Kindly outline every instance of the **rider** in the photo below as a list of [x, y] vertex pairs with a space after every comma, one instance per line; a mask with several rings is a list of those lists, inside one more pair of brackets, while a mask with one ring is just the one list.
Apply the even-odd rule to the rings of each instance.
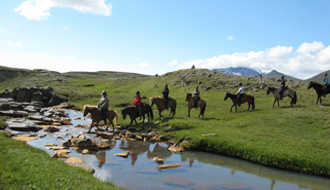
[[98, 112], [100, 117], [103, 118], [105, 126], [107, 123], [107, 119], [106, 115], [109, 107], [109, 96], [108, 98], [107, 93], [104, 89], [101, 94], [102, 94], [102, 96], [99, 101], [98, 104]]
[[325, 74], [324, 72], [324, 78], [322, 83], [320, 84], [324, 85], [323, 89], [324, 91], [323, 94], [325, 98], [326, 93], [326, 89], [329, 84], [329, 79], [326, 72]]
[[142, 99], [140, 95], [140, 93], [141, 92], [137, 91], [136, 94], [133, 104], [134, 105], [135, 105], [138, 110], [140, 118], [140, 121], [142, 119], [142, 115], [141, 108], [142, 104], [141, 103]]
[[196, 86], [194, 92], [193, 93], [194, 103], [194, 107], [197, 108], [198, 102], [200, 99], [200, 93], [198, 89], [198, 86]]
[[164, 90], [162, 91], [164, 102], [165, 100], [165, 108], [168, 110], [169, 105], [168, 107], [169, 101], [169, 91], [168, 86], [166, 83], [164, 86]]
[[235, 93], [237, 94], [238, 106], [242, 105], [241, 104], [241, 101], [242, 95], [244, 92], [244, 88], [242, 84], [243, 83], [239, 83], [239, 90]]
[[286, 86], [285, 88], [285, 81], [284, 76], [285, 75], [281, 76], [281, 83], [279, 92], [280, 96], [281, 101], [283, 98], [283, 94], [285, 90]]

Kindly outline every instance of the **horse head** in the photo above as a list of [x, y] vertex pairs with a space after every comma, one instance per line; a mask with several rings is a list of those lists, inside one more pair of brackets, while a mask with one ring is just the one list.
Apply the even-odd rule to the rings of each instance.
[[125, 121], [127, 113], [126, 111], [126, 108], [124, 108], [121, 112], [122, 116], [123, 114], [123, 118]]
[[312, 87], [312, 82], [310, 82], [308, 87], [306, 88], [309, 89]]
[[187, 93], [186, 98], [185, 102], [186, 101], [187, 101], [192, 97], [192, 93]]
[[83, 108], [83, 115], [85, 118], [88, 113], [89, 113], [88, 106], [85, 105]]
[[267, 95], [270, 93], [271, 89], [269, 86], [267, 89]]
[[150, 102], [150, 103], [151, 108], [154, 104], [154, 98], [152, 97], [151, 96], [149, 100]]
[[224, 98], [224, 102], [225, 101], [228, 99], [229, 95], [229, 93], [227, 92]]

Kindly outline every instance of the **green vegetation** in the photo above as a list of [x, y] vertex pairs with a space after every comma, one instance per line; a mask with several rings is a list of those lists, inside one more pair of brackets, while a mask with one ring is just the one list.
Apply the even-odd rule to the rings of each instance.
[[[150, 124], [143, 127], [148, 131], [155, 129], [170, 137], [175, 137], [177, 142], [189, 141], [183, 145], [187, 148], [223, 154], [282, 169], [330, 177], [330, 138], [329, 101], [326, 97], [322, 105], [315, 105], [317, 95], [313, 89], [307, 90], [308, 83], [287, 81], [288, 85], [296, 90], [298, 95], [297, 105], [290, 107], [290, 99], [286, 98], [280, 102], [281, 108], [273, 107], [273, 95], [266, 95], [266, 86], [280, 86], [276, 79], [260, 79], [256, 77], [235, 77], [207, 70], [181, 70], [158, 77], [148, 76], [114, 75], [113, 73], [93, 74], [83, 73], [65, 74], [66, 80], [61, 82], [54, 81], [46, 84], [55, 88], [55, 93], [69, 98], [70, 103], [80, 107], [86, 104], [95, 105], [100, 97], [100, 93], [103, 89], [107, 90], [110, 97], [110, 106], [119, 112], [125, 104], [132, 103], [135, 93], [138, 89], [143, 97], [160, 96], [164, 83], [169, 84], [170, 96], [178, 101], [177, 113], [173, 119], [165, 117], [158, 125]], [[247, 112], [247, 103], [238, 108], [238, 112], [229, 113], [232, 104], [230, 99], [223, 101], [225, 92], [236, 92], [239, 81], [246, 87], [246, 93], [255, 96], [256, 110]], [[191, 118], [187, 118], [187, 111], [185, 96], [187, 92], [192, 92], [198, 81], [202, 82], [200, 85], [201, 97], [207, 101], [205, 117], [198, 119], [199, 110], [192, 109]], [[123, 120], [121, 116], [118, 123], [123, 126], [128, 126], [129, 120]], [[215, 133], [217, 136], [203, 136], [204, 133]], [[166, 116], [170, 113], [166, 111], [162, 114]], [[212, 88], [206, 91], [207, 86]], [[156, 111], [154, 116], [158, 118]]]
[[32, 147], [23, 142], [17, 141], [10, 139], [6, 133], [0, 131], [0, 158], [1, 162], [0, 173], [0, 189], [119, 189], [110, 183], [102, 182], [89, 173], [79, 168], [71, 167], [62, 162], [50, 157], [48, 154], [41, 150]]
[[6, 124], [5, 119], [4, 117], [0, 117], [0, 130], [4, 130], [7, 126], [7, 122]]

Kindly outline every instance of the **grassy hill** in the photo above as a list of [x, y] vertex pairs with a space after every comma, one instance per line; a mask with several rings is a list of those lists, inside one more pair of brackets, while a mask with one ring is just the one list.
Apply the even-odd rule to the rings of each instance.
[[322, 82], [324, 78], [324, 74], [325, 72], [329, 74], [327, 75], [330, 76], [330, 70], [328, 71], [326, 71], [319, 74], [315, 76], [305, 80], [309, 82], [311, 81], [316, 82], [322, 83], [320, 82]]
[[[73, 104], [80, 106], [87, 104], [97, 105], [102, 90], [107, 90], [110, 98], [110, 107], [120, 112], [123, 104], [132, 103], [135, 93], [138, 89], [143, 97], [160, 96], [165, 83], [169, 84], [170, 96], [178, 100], [177, 113], [173, 119], [165, 117], [159, 125], [151, 124], [143, 126], [145, 130], [150, 131], [155, 129], [160, 131], [168, 137], [175, 137], [176, 142], [186, 141], [186, 148], [223, 154], [248, 160], [261, 164], [293, 171], [325, 176], [330, 176], [330, 147], [329, 108], [330, 102], [327, 97], [321, 105], [315, 105], [316, 95], [314, 90], [307, 90], [307, 83], [301, 82], [288, 81], [288, 86], [296, 90], [298, 95], [298, 103], [293, 108], [289, 107], [291, 101], [287, 98], [280, 102], [281, 108], [273, 107], [273, 96], [265, 94], [267, 86], [279, 86], [279, 82], [272, 78], [263, 78], [240, 76], [232, 76], [217, 72], [201, 69], [189, 69], [168, 73], [161, 76], [140, 76], [122, 73], [117, 77], [108, 77], [114, 73], [89, 74], [83, 73], [71, 73], [61, 74], [66, 78], [62, 82], [54, 81], [46, 84], [55, 88], [55, 93], [69, 97], [69, 101]], [[247, 94], [255, 95], [256, 111], [246, 112], [247, 105], [243, 104], [236, 113], [228, 113], [232, 104], [230, 100], [224, 101], [224, 96], [227, 91], [233, 93], [237, 90], [239, 81], [243, 83]], [[201, 98], [207, 101], [205, 118], [197, 118], [199, 110], [191, 110], [191, 118], [187, 118], [187, 110], [185, 98], [187, 92], [192, 92], [198, 83], [201, 93]], [[129, 119], [123, 120], [120, 115], [119, 125], [128, 127]], [[207, 133], [214, 133], [216, 136], [202, 136]], [[166, 111], [162, 114], [166, 116], [170, 113]]]
[[281, 73], [275, 70], [271, 71], [271, 72], [266, 74], [265, 77], [271, 78], [275, 78], [279, 79], [280, 77], [284, 75], [286, 79], [294, 81], [302, 81], [302, 80], [288, 75]]

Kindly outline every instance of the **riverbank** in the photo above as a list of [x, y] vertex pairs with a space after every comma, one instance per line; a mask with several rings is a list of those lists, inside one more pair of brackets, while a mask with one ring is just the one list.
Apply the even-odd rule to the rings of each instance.
[[32, 147], [23, 142], [13, 140], [4, 132], [0, 130], [0, 158], [1, 162], [0, 173], [0, 189], [78, 189], [121, 189], [108, 182], [102, 182], [89, 173], [80, 168], [72, 167], [69, 166], [63, 162], [50, 157], [46, 152]]
[[[223, 154], [282, 169], [315, 175], [330, 177], [330, 147], [329, 108], [330, 102], [328, 97], [323, 99], [323, 105], [315, 105], [317, 95], [313, 89], [307, 90], [308, 83], [287, 81], [287, 85], [297, 91], [298, 97], [297, 105], [290, 107], [290, 100], [286, 98], [280, 102], [280, 107], [272, 107], [274, 98], [271, 94], [267, 96], [266, 91], [267, 86], [278, 86], [276, 79], [260, 79], [253, 77], [245, 77], [231, 76], [206, 70], [182, 70], [159, 77], [126, 77], [125, 75], [113, 77], [109, 75], [105, 77], [100, 76], [76, 75], [61, 83], [55, 83], [49, 84], [57, 94], [68, 97], [71, 104], [81, 107], [86, 104], [95, 105], [100, 97], [100, 93], [103, 89], [107, 90], [110, 97], [110, 107], [119, 112], [126, 105], [132, 103], [135, 92], [139, 90], [142, 96], [148, 97], [143, 101], [148, 102], [149, 97], [161, 95], [164, 83], [169, 84], [170, 96], [176, 99], [178, 103], [176, 115], [173, 119], [166, 117], [162, 119], [158, 125], [154, 124], [145, 125], [143, 129], [148, 132], [152, 130], [157, 130], [170, 137], [175, 137], [177, 143], [186, 142], [182, 143], [186, 148]], [[230, 100], [223, 101], [226, 91], [234, 93], [239, 82], [243, 83], [247, 93], [255, 96], [256, 110], [247, 112], [247, 105], [243, 104], [236, 113], [228, 113], [232, 104]], [[192, 109], [190, 118], [187, 117], [187, 110], [185, 96], [187, 92], [192, 92], [197, 84], [200, 88], [201, 97], [207, 101], [207, 105], [204, 118], [197, 118], [199, 110]], [[118, 124], [123, 127], [128, 127], [130, 119], [123, 120], [121, 115]], [[154, 114], [157, 119], [159, 115], [155, 110]], [[166, 111], [162, 114], [166, 116], [170, 113]]]

